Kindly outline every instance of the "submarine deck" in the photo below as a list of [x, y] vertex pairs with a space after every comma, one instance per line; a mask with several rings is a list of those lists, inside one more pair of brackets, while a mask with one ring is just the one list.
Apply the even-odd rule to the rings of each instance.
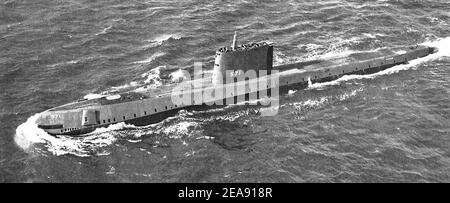
[[[403, 47], [385, 48], [372, 51], [363, 51], [350, 53], [349, 55], [339, 57], [325, 58], [320, 58], [311, 60], [275, 66], [272, 68], [275, 70], [279, 70], [281, 75], [287, 74], [300, 71], [319, 71], [346, 64], [357, 63], [380, 58], [387, 58], [406, 53], [417, 48], [418, 46], [413, 47]], [[156, 89], [152, 88], [144, 88], [144, 91], [132, 91], [124, 92], [112, 95], [106, 95], [102, 97], [93, 99], [83, 99], [64, 105], [49, 109], [49, 111], [58, 111], [73, 110], [93, 106], [99, 106], [117, 104], [146, 99], [156, 98], [170, 95], [172, 89], [177, 85], [176, 83], [162, 86]], [[211, 77], [200, 79], [201, 88], [211, 86], [212, 84]], [[194, 81], [190, 82], [194, 84]]]

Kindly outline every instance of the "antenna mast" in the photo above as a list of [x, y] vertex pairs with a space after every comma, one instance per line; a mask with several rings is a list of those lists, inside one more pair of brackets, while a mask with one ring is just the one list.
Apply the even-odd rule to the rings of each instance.
[[235, 31], [234, 38], [233, 39], [232, 50], [234, 51], [236, 49], [237, 37], [237, 31]]

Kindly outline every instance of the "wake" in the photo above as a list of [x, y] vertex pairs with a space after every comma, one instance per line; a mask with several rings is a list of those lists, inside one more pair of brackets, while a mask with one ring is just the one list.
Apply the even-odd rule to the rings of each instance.
[[81, 157], [86, 157], [93, 154], [98, 155], [106, 155], [106, 154], [103, 148], [112, 144], [118, 139], [115, 135], [119, 129], [135, 128], [135, 126], [123, 123], [119, 123], [111, 125], [106, 128], [99, 128], [83, 137], [74, 137], [59, 135], [53, 136], [38, 127], [36, 122], [40, 115], [39, 113], [32, 116], [24, 123], [18, 126], [14, 138], [16, 144], [21, 148], [26, 151], [32, 150], [34, 144], [42, 144], [46, 147], [48, 151], [57, 156], [62, 155], [69, 154]]
[[[54, 136], [50, 135], [43, 130], [38, 128], [36, 122], [40, 114], [35, 114], [29, 118], [26, 122], [18, 126], [14, 137], [15, 143], [21, 148], [26, 151], [33, 149], [33, 145], [40, 144], [44, 145], [48, 151], [57, 156], [69, 154], [81, 157], [86, 157], [94, 155], [100, 156], [109, 154], [105, 148], [111, 145], [124, 135], [120, 131], [127, 130], [135, 131], [135, 135], [140, 135], [152, 133], [152, 132], [169, 135], [176, 138], [188, 134], [192, 128], [198, 127], [198, 122], [185, 122], [171, 123], [169, 119], [157, 124], [153, 124], [149, 126], [139, 127], [122, 123], [113, 124], [105, 128], [99, 128], [83, 137], [73, 137], [60, 135]], [[450, 57], [450, 37], [422, 43], [422, 45], [437, 47], [439, 51], [422, 58], [416, 59], [411, 61], [407, 64], [398, 65], [376, 73], [368, 75], [346, 75], [336, 80], [322, 83], [309, 84], [307, 89], [320, 89], [329, 86], [339, 85], [343, 82], [352, 80], [371, 79], [384, 75], [388, 75], [413, 68], [430, 61], [441, 59], [445, 57]], [[313, 107], [322, 105], [332, 98], [323, 97], [318, 100], [308, 100], [293, 104], [295, 106], [300, 108], [309, 107]], [[143, 84], [153, 84], [157, 83], [160, 73], [159, 68], [151, 70], [148, 74], [147, 72], [141, 76], [147, 80]], [[354, 96], [362, 90], [359, 89], [340, 96], [339, 100], [344, 100]], [[92, 94], [85, 96], [90, 99], [103, 96], [103, 94]], [[296, 94], [292, 90], [289, 95]], [[174, 75], [177, 77], [183, 77], [178, 74]], [[129, 86], [135, 86], [133, 83]]]
[[324, 87], [331, 86], [339, 85], [344, 82], [355, 80], [368, 79], [372, 79], [376, 78], [380, 76], [389, 75], [397, 73], [400, 71], [407, 70], [417, 67], [427, 62], [441, 59], [446, 57], [450, 57], [450, 37], [443, 38], [433, 41], [426, 42], [419, 44], [427, 46], [439, 48], [438, 52], [429, 55], [425, 57], [412, 60], [407, 64], [397, 65], [379, 72], [367, 75], [345, 75], [335, 80], [327, 82], [319, 83], [309, 84], [307, 89], [323, 89]]

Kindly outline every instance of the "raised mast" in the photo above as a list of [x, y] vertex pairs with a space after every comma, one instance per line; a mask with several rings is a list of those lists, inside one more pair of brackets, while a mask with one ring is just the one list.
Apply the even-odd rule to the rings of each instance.
[[235, 32], [232, 45], [232, 50], [234, 51], [236, 49], [237, 37], [237, 31], [235, 31]]

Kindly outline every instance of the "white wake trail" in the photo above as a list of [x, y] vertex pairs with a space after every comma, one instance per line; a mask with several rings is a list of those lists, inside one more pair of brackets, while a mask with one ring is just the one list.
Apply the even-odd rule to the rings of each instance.
[[336, 80], [331, 81], [327, 82], [310, 84], [308, 85], [308, 89], [321, 89], [328, 86], [332, 86], [342, 84], [340, 83], [353, 80], [368, 79], [373, 79], [379, 76], [393, 74], [403, 70], [407, 70], [418, 66], [424, 63], [440, 59], [444, 57], [450, 57], [450, 37], [442, 38], [434, 41], [421, 43], [426, 46], [435, 47], [439, 49], [438, 52], [429, 55], [425, 57], [412, 60], [407, 64], [403, 64], [394, 66], [385, 70], [375, 73], [367, 75], [346, 75], [341, 77]]

